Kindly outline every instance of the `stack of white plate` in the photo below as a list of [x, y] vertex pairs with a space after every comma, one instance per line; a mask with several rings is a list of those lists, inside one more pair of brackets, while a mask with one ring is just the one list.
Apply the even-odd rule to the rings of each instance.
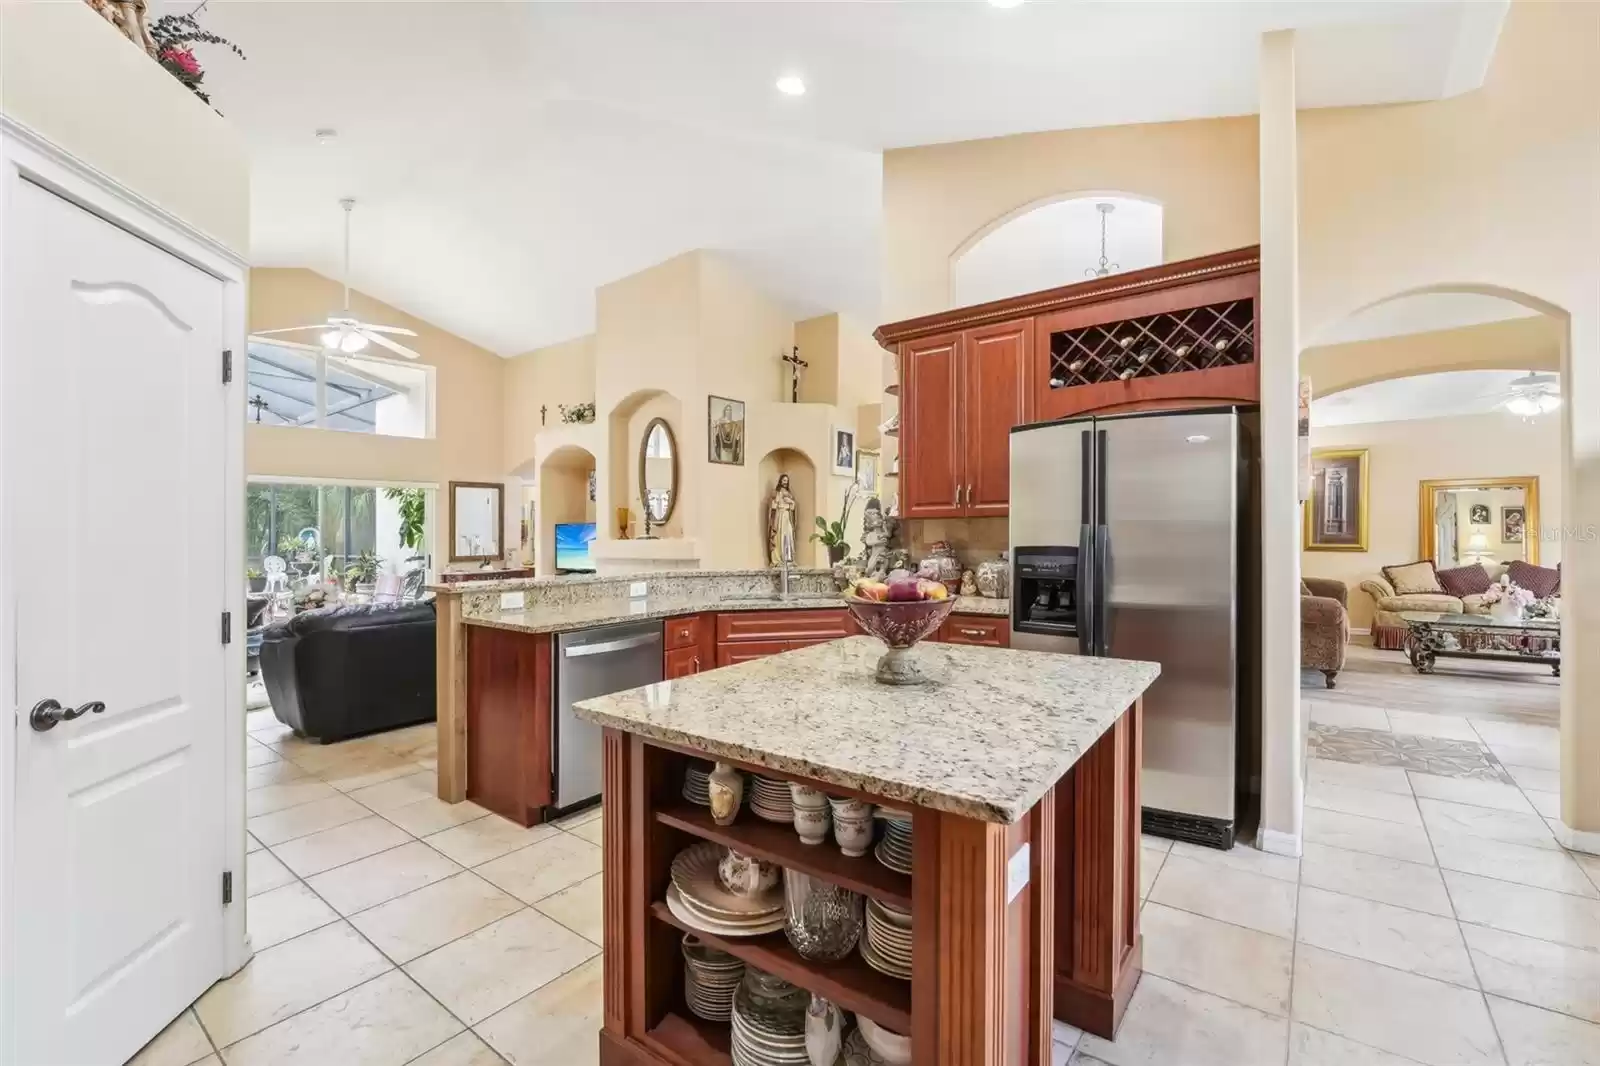
[[869, 966], [889, 976], [909, 980], [912, 975], [912, 919], [911, 912], [869, 897], [866, 902], [866, 931], [860, 943], [861, 954]]
[[752, 995], [747, 981], [735, 995], [731, 1020], [731, 1055], [733, 1066], [809, 1066], [810, 1060], [805, 1045], [804, 1023], [807, 995], [787, 995], [777, 1000]]
[[874, 849], [874, 853], [880, 863], [901, 873], [911, 874], [913, 866], [912, 823], [909, 818], [881, 808], [878, 816], [884, 821], [885, 829], [883, 836]]
[[705, 807], [710, 807], [709, 784], [709, 775], [711, 768], [708, 763], [692, 762], [687, 765], [682, 791], [683, 798], [692, 804]]
[[728, 849], [710, 842], [700, 842], [678, 854], [671, 865], [671, 880], [666, 899], [669, 910], [684, 923], [695, 929], [725, 937], [755, 936], [782, 929], [785, 923], [784, 894], [781, 884], [752, 895], [740, 895], [727, 890], [719, 877], [718, 866]]
[[685, 934], [682, 944], [686, 1003], [692, 1013], [708, 1021], [726, 1022], [730, 1020], [734, 995], [744, 975], [745, 964], [735, 957], [704, 944], [692, 934]]
[[790, 788], [788, 782], [765, 777], [760, 775], [755, 775], [751, 778], [750, 805], [755, 814], [765, 820], [793, 824], [793, 806]]

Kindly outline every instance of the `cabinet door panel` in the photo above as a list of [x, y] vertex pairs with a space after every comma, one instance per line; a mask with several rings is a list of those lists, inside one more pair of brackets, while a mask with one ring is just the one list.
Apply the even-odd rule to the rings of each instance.
[[940, 639], [950, 643], [1009, 648], [1009, 621], [1004, 618], [954, 614], [940, 628]]
[[962, 490], [960, 365], [961, 335], [953, 333], [903, 343], [900, 353], [900, 515], [905, 518], [956, 517], [965, 513], [960, 498]]
[[1031, 318], [969, 331], [964, 338], [962, 353], [962, 404], [964, 428], [964, 487], [961, 494], [966, 515], [1007, 515], [1009, 508], [1009, 431], [1026, 420], [1027, 381], [1031, 366], [1033, 324]]
[[763, 641], [798, 639], [835, 639], [856, 632], [845, 608], [825, 609], [789, 609], [769, 611], [740, 611], [719, 613], [716, 618], [716, 639], [718, 643], [752, 640]]
[[746, 661], [774, 655], [789, 650], [789, 642], [784, 640], [771, 641], [747, 641], [719, 644], [717, 648], [717, 658], [716, 665], [720, 667], [731, 666]]
[[702, 663], [699, 647], [691, 646], [665, 652], [663, 676], [667, 679], [689, 676], [697, 673], [710, 665]]

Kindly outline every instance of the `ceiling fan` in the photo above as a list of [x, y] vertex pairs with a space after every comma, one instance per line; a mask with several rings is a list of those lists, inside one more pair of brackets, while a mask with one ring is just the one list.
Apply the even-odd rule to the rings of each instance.
[[343, 198], [339, 202], [345, 213], [344, 232], [343, 310], [320, 323], [255, 332], [257, 336], [319, 330], [321, 346], [327, 350], [353, 354], [364, 350], [371, 342], [409, 359], [419, 359], [419, 353], [388, 338], [386, 334], [415, 337], [417, 332], [408, 328], [367, 323], [354, 318], [350, 311], [350, 218], [355, 202], [353, 198]]
[[1556, 411], [1561, 406], [1560, 384], [1558, 375], [1531, 372], [1527, 375], [1515, 379], [1509, 383], [1509, 396], [1499, 404], [1513, 414], [1529, 419]]

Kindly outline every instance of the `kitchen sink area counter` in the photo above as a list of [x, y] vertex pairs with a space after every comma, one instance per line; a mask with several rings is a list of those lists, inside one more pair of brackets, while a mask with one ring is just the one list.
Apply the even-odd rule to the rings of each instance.
[[[695, 1011], [683, 964], [684, 935], [909, 1041], [907, 1061], [928, 1066], [1050, 1066], [1053, 1018], [1109, 1038], [1139, 979], [1142, 951], [1138, 922], [1141, 699], [1160, 671], [1159, 665], [933, 642], [914, 649], [929, 680], [916, 686], [884, 686], [873, 680], [883, 644], [857, 635], [575, 703], [574, 714], [604, 728], [604, 1027], [599, 1037], [601, 1066], [722, 1065], [742, 1061], [740, 1028]], [[788, 925], [743, 931], [698, 917], [678, 870], [685, 856], [723, 851], [781, 868], [784, 894], [794, 878], [867, 897], [870, 929], [873, 906], [894, 908], [910, 943], [898, 972], [866, 941], [858, 953], [813, 955]], [[877, 850], [862, 854], [801, 838], [799, 795], [873, 804], [887, 824]], [[713, 816], [693, 784], [708, 774], [726, 790], [731, 771], [740, 771], [751, 807]], [[787, 795], [795, 785], [795, 825], [771, 819], [772, 795]], [[885, 847], [903, 849], [896, 863], [884, 857]]]

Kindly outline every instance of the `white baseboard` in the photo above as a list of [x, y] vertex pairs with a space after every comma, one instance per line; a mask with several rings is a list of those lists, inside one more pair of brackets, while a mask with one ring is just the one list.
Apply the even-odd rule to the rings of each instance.
[[1257, 835], [1256, 846], [1263, 852], [1297, 858], [1302, 856], [1302, 840], [1299, 834], [1259, 828]]
[[1600, 832], [1576, 830], [1565, 825], [1565, 823], [1557, 819], [1548, 819], [1558, 841], [1569, 850], [1600, 856]]
[[1369, 627], [1352, 627], [1349, 631], [1350, 634], [1354, 636], [1371, 636], [1371, 631]]

